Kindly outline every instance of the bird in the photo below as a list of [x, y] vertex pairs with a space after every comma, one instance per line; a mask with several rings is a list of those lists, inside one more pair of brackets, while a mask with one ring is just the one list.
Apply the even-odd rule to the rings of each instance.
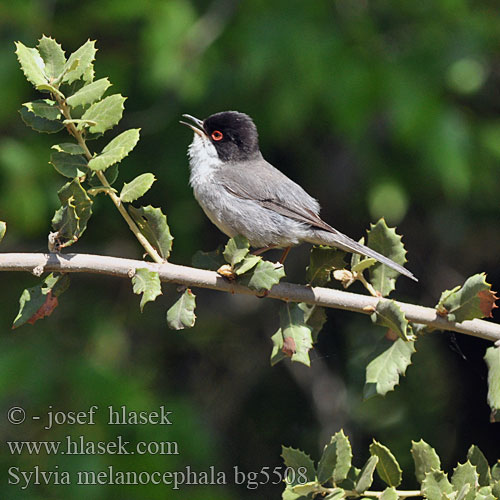
[[373, 258], [401, 274], [418, 281], [411, 272], [398, 263], [341, 233], [320, 218], [320, 204], [299, 185], [265, 160], [260, 150], [257, 127], [249, 115], [236, 111], [223, 111], [211, 115], [203, 120], [188, 114], [183, 114], [181, 124], [188, 126], [194, 133], [193, 140], [188, 148], [190, 175], [189, 181], [196, 199], [210, 221], [221, 231], [229, 237], [240, 235], [246, 237], [251, 247], [256, 249], [255, 254], [271, 248], [284, 248], [282, 263], [291, 247], [304, 243], [331, 247]]

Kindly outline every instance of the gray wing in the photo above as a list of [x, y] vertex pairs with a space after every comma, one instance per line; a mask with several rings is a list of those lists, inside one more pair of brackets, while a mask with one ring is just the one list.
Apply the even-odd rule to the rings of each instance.
[[217, 179], [226, 190], [235, 196], [244, 199], [253, 200], [262, 206], [293, 219], [330, 232], [336, 232], [333, 228], [324, 222], [319, 216], [319, 203], [313, 198], [299, 185], [261, 158], [254, 161], [250, 171], [247, 164], [235, 163], [228, 165], [217, 173]]

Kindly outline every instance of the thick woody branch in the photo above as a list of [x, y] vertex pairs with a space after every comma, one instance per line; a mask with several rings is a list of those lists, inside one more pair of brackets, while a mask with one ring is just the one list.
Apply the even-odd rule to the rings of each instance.
[[[206, 288], [233, 293], [257, 295], [255, 291], [222, 278], [216, 272], [177, 265], [168, 262], [161, 264], [107, 256], [83, 254], [4, 253], [0, 253], [0, 271], [28, 271], [38, 275], [45, 271], [80, 272], [103, 274], [126, 278], [132, 277], [136, 269], [147, 268], [158, 272], [161, 280], [188, 286]], [[383, 299], [338, 290], [287, 283], [279, 283], [269, 292], [268, 297], [293, 302], [302, 302], [367, 314], [371, 313], [379, 300]], [[401, 302], [397, 303], [410, 321], [427, 325], [436, 329], [453, 331], [482, 338], [496, 342], [500, 341], [500, 325], [478, 319], [456, 323], [438, 315], [435, 309]]]

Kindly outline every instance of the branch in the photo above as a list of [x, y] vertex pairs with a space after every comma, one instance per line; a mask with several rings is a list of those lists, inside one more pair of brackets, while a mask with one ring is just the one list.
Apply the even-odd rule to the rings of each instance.
[[[229, 281], [212, 271], [177, 265], [167, 262], [160, 264], [143, 261], [98, 255], [82, 254], [0, 253], [0, 271], [28, 271], [38, 275], [45, 271], [97, 273], [126, 278], [130, 278], [136, 269], [145, 268], [158, 272], [161, 281], [248, 295], [259, 295], [256, 291]], [[366, 314], [370, 314], [379, 300], [386, 300], [339, 290], [286, 283], [280, 283], [272, 288], [267, 297], [294, 302], [301, 302]], [[478, 319], [456, 323], [439, 316], [435, 309], [401, 302], [396, 302], [409, 320], [438, 329], [458, 332], [496, 342], [500, 341], [500, 325]]]

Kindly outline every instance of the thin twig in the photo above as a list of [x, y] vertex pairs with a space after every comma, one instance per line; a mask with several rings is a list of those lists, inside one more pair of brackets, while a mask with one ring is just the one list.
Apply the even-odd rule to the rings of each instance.
[[[136, 260], [97, 255], [83, 254], [4, 253], [0, 253], [0, 271], [31, 271], [42, 268], [46, 271], [77, 272], [104, 274], [126, 278], [130, 277], [130, 272], [140, 268], [146, 268], [158, 272], [162, 281], [176, 283], [188, 286], [206, 288], [233, 293], [252, 295], [258, 295], [258, 292], [223, 278], [215, 272], [178, 265], [167, 262], [159, 264]], [[347, 310], [365, 314], [372, 313], [379, 300], [385, 299], [352, 293], [333, 289], [300, 285], [282, 282], [272, 288], [267, 297], [288, 301], [314, 304], [325, 307]], [[396, 301], [408, 320], [426, 325], [436, 329], [453, 331], [481, 338], [495, 342], [500, 342], [500, 325], [487, 321], [476, 319], [456, 323], [438, 315], [435, 309]]]
[[[155, 262], [162, 263], [163, 259], [140, 231], [136, 224], [128, 213], [121, 200], [112, 189], [103, 171], [96, 171], [97, 176], [106, 190], [105, 191], [111, 199], [120, 213], [127, 223], [130, 229], [142, 246]], [[58, 105], [67, 121], [66, 126], [70, 134], [74, 136], [78, 143], [82, 148], [87, 159], [89, 161], [94, 157], [88, 148], [82, 133], [73, 123], [69, 108], [63, 99], [59, 96], [55, 95]]]

